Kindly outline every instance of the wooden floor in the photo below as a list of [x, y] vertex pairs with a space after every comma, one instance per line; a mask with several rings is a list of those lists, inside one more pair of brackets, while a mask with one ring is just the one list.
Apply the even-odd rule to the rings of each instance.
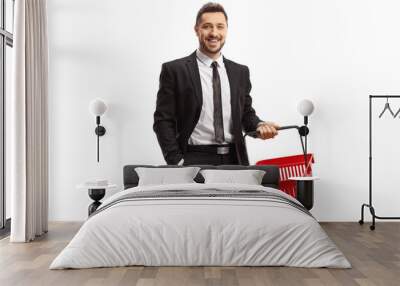
[[379, 222], [375, 231], [370, 231], [367, 225], [361, 226], [357, 223], [325, 223], [321, 224], [352, 264], [353, 268], [348, 270], [336, 269], [314, 269], [279, 267], [130, 267], [75, 270], [48, 270], [49, 264], [73, 236], [80, 227], [81, 223], [51, 223], [49, 233], [42, 238], [27, 244], [10, 244], [8, 238], [0, 241], [0, 286], [35, 285], [66, 285], [70, 286], [81, 285], [138, 285], [142, 286], [157, 285], [177, 286], [184, 285], [282, 285], [379, 285], [387, 286], [400, 284], [400, 222]]

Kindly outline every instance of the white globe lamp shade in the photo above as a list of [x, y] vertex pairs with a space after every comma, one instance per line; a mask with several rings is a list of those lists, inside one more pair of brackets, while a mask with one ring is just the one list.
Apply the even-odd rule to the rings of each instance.
[[89, 105], [89, 111], [95, 116], [100, 116], [104, 114], [106, 112], [107, 108], [106, 104], [100, 99], [97, 98], [97, 99], [92, 100]]
[[308, 116], [313, 113], [314, 107], [314, 105], [311, 100], [305, 99], [301, 101], [300, 101], [297, 107], [299, 113], [303, 115], [304, 116]]

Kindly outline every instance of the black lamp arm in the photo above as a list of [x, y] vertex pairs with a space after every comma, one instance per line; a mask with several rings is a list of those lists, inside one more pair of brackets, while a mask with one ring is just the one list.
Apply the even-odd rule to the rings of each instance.
[[[305, 161], [306, 161], [307, 149], [307, 136], [309, 132], [309, 130], [307, 126], [306, 125], [299, 127], [301, 126], [294, 125], [291, 125], [287, 126], [283, 126], [276, 129], [279, 130], [284, 130], [293, 129], [297, 129], [299, 134], [300, 139]], [[258, 132], [256, 131], [252, 131], [245, 133], [244, 137], [249, 136], [256, 138], [258, 134]], [[304, 136], [305, 138], [306, 143], [304, 145], [303, 138]]]
[[[281, 130], [294, 129], [300, 130], [301, 127], [300, 127], [296, 125], [290, 125], [288, 126], [282, 126], [278, 128], [277, 129], [277, 130]], [[246, 138], [246, 136], [257, 137], [258, 133], [257, 131], [252, 131], [245, 133], [244, 137], [245, 136]]]
[[[279, 130], [296, 129], [298, 130], [300, 136], [304, 136], [308, 135], [309, 131], [309, 129], [306, 125], [300, 126], [294, 125], [291, 125], [287, 126], [283, 126], [276, 129]], [[251, 131], [244, 134], [245, 137], [248, 136], [256, 138], [258, 134], [258, 132], [256, 131]]]

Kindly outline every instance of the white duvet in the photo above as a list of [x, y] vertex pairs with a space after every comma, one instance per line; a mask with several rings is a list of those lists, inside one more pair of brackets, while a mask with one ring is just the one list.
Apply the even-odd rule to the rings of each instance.
[[[281, 266], [351, 268], [350, 263], [323, 230], [315, 219], [291, 205], [251, 198], [194, 198], [157, 198], [145, 200], [121, 202], [104, 209], [87, 220], [72, 240], [50, 265], [50, 269], [103, 267], [135, 265], [156, 266], [245, 266]], [[296, 200], [278, 190], [261, 186], [230, 184], [195, 184], [188, 184], [136, 187], [122, 191], [112, 196], [103, 202], [102, 206], [132, 192], [141, 192], [159, 190], [203, 190], [207, 189], [228, 190], [263, 190], [284, 196], [296, 202]]]

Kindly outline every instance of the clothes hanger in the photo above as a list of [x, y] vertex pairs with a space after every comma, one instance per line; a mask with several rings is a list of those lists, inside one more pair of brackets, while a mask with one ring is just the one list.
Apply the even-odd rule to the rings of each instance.
[[400, 107], [399, 110], [395, 113], [394, 117], [396, 118], [397, 116], [400, 112]]
[[379, 118], [381, 118], [385, 112], [386, 110], [390, 110], [389, 111], [393, 117], [396, 117], [397, 113], [399, 113], [400, 109], [399, 110], [396, 114], [395, 116], [393, 112], [391, 109], [388, 101], [388, 97], [386, 97], [387, 101], [385, 105], [383, 110], [379, 116]]

